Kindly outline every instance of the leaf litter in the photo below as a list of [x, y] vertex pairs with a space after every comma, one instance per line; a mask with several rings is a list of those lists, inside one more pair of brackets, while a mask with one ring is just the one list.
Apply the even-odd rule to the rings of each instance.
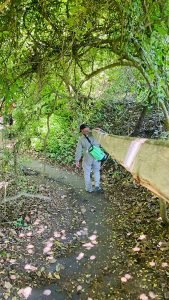
[[[168, 241], [169, 235], [169, 229], [163, 226], [159, 217], [159, 207], [157, 199], [143, 188], [138, 186], [126, 171], [112, 163], [108, 167], [104, 176], [104, 190], [106, 190], [106, 197], [113, 210], [113, 216], [111, 210], [107, 217], [106, 222], [112, 229], [111, 237], [104, 242], [111, 251], [111, 259], [105, 256], [104, 266], [96, 276], [91, 276], [90, 272], [76, 278], [72, 278], [64, 284], [64, 288], [86, 295], [86, 299], [168, 299], [169, 291], [168, 284], [169, 274], [168, 257], [169, 245]], [[0, 282], [4, 299], [8, 299], [12, 295], [13, 299], [19, 295], [27, 299], [31, 293], [33, 287], [62, 280], [61, 271], [64, 267], [56, 262], [58, 257], [68, 255], [72, 252], [76, 252], [76, 262], [80, 263], [84, 261], [87, 268], [89, 260], [93, 265], [98, 259], [94, 253], [90, 253], [95, 246], [99, 247], [97, 232], [93, 232], [88, 238], [88, 228], [84, 219], [85, 209], [77, 206], [75, 201], [72, 209], [72, 194], [71, 189], [65, 189], [51, 180], [46, 179], [45, 183], [36, 178], [24, 179], [24, 185], [27, 191], [34, 193], [39, 192], [53, 201], [45, 201], [38, 198], [20, 198], [18, 207], [15, 203], [6, 206], [5, 213], [1, 220], [2, 224], [0, 234], [1, 239], [0, 250], [0, 271], [1, 277]], [[74, 236], [79, 243], [74, 245], [64, 243], [70, 231], [74, 231]], [[23, 222], [17, 227], [15, 222], [22, 217], [23, 221], [27, 223], [27, 227], [23, 226]], [[48, 267], [49, 262], [55, 265], [55, 272], [49, 272]], [[80, 243], [84, 249], [84, 252], [77, 251]], [[50, 289], [45, 289], [44, 296], [50, 295]], [[117, 248], [115, 253], [112, 241], [116, 241]], [[13, 195], [9, 184], [9, 196]], [[80, 230], [80, 224], [87, 226]], [[13, 188], [17, 194], [19, 189], [14, 189], [14, 183]], [[79, 241], [84, 237], [84, 242]], [[85, 251], [89, 251], [89, 255]]]
[[[24, 189], [32, 191], [35, 195], [39, 192], [45, 196], [49, 196], [53, 201], [45, 201], [35, 197], [21, 197], [12, 203], [8, 201], [5, 206], [4, 211], [0, 213], [1, 229], [0, 234], [1, 238], [0, 249], [0, 284], [3, 298], [7, 299], [11, 296], [27, 299], [31, 294], [33, 286], [39, 286], [60, 280], [60, 271], [64, 268], [61, 264], [57, 263], [57, 258], [70, 251], [71, 245], [67, 246], [64, 242], [66, 238], [66, 232], [67, 228], [78, 230], [77, 229], [83, 220], [82, 215], [78, 213], [79, 209], [74, 200], [74, 206], [69, 204], [73, 196], [70, 188], [65, 188], [57, 184], [55, 181], [48, 179], [43, 180], [34, 176], [28, 177], [24, 181]], [[13, 194], [21, 192], [14, 185], [8, 189], [7, 198]], [[49, 272], [49, 264], [55, 264], [55, 272]], [[44, 296], [50, 295], [49, 290], [44, 290]], [[73, 212], [77, 210], [77, 214]]]

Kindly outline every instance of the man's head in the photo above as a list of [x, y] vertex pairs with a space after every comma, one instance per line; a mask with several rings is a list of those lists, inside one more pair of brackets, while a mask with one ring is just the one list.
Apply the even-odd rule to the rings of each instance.
[[80, 132], [83, 134], [88, 134], [90, 130], [89, 126], [86, 124], [81, 124], [80, 127]]

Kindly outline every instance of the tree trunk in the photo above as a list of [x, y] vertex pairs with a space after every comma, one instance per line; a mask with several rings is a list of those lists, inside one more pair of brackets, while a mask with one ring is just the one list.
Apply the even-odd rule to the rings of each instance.
[[14, 144], [13, 150], [13, 154], [14, 168], [15, 175], [17, 176], [17, 175], [18, 171], [17, 173], [18, 159], [18, 152], [20, 144], [21, 143], [17, 142]]
[[167, 216], [167, 205], [165, 200], [161, 199], [160, 200], [160, 217], [161, 217], [163, 222], [165, 225], [169, 225], [169, 220]]
[[144, 106], [141, 113], [137, 123], [133, 131], [130, 135], [131, 136], [137, 136], [139, 133], [139, 131], [143, 123], [145, 115], [146, 115], [147, 110], [147, 106]]
[[50, 131], [50, 118], [52, 113], [51, 113], [47, 115], [47, 130], [44, 140], [43, 150], [45, 159], [44, 160], [43, 170], [42, 177], [43, 178], [45, 177], [46, 165], [46, 158], [47, 158], [46, 156], [47, 152], [46, 154], [47, 150], [47, 142]]
[[169, 113], [165, 104], [164, 101], [160, 100], [159, 102], [161, 107], [164, 114], [164, 122], [165, 130], [168, 131], [169, 131]]

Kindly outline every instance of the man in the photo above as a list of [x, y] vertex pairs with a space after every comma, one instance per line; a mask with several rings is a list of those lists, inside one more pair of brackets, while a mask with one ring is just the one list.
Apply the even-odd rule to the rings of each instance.
[[82, 135], [79, 140], [76, 148], [76, 152], [75, 156], [76, 162], [76, 167], [80, 169], [80, 161], [83, 155], [82, 168], [83, 166], [85, 184], [85, 188], [87, 192], [92, 193], [93, 189], [91, 181], [91, 172], [92, 170], [94, 174], [95, 186], [95, 190], [96, 192], [100, 192], [102, 191], [100, 187], [100, 172], [101, 162], [94, 159], [88, 151], [88, 150], [91, 146], [91, 144], [99, 147], [99, 143], [95, 140], [90, 131], [89, 125], [83, 124], [81, 125], [80, 126], [80, 131]]

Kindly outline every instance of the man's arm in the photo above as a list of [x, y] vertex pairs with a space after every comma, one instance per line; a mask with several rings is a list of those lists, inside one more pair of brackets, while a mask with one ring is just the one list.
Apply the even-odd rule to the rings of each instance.
[[82, 144], [80, 138], [79, 140], [76, 148], [75, 159], [76, 163], [76, 167], [80, 168], [78, 167], [80, 167], [80, 163], [79, 163], [82, 156]]

